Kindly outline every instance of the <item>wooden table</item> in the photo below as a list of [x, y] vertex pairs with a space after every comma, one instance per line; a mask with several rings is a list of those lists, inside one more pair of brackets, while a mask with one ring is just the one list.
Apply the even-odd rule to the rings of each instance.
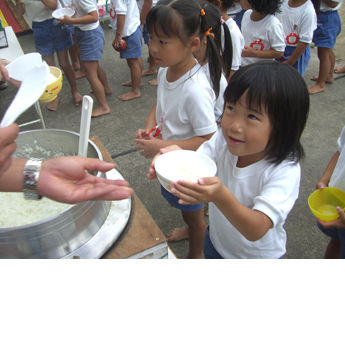
[[[135, 193], [132, 198], [132, 209], [130, 218], [126, 227], [120, 238], [103, 257], [106, 259], [137, 258], [168, 258], [168, 247], [165, 237], [144, 206]], [[114, 163], [112, 159], [97, 136], [91, 137], [91, 139], [101, 151], [104, 161]]]

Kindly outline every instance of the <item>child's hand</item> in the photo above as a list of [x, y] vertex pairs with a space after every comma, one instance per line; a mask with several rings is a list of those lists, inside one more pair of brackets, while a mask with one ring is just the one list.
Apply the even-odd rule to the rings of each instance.
[[249, 46], [244, 46], [243, 50], [242, 48], [242, 52], [241, 56], [244, 57], [256, 57], [256, 53], [257, 51], [251, 47]]
[[316, 190], [321, 189], [323, 189], [328, 186], [324, 183], [325, 182], [319, 181], [316, 185]]
[[147, 134], [148, 130], [144, 129], [140, 129], [136, 132], [135, 139], [145, 139], [145, 138]]
[[154, 157], [149, 168], [149, 171], [147, 175], [147, 178], [150, 180], [156, 179], [157, 177], [154, 165], [155, 164], [155, 160], [162, 154], [172, 151], [176, 150], [180, 150], [182, 149], [178, 146], [176, 145], [173, 145], [160, 149], [158, 154], [154, 156]]
[[114, 41], [113, 39], [112, 45], [114, 49], [119, 49], [121, 45], [121, 43], [122, 37], [117, 35], [116, 34]]
[[325, 228], [332, 228], [345, 229], [345, 214], [344, 210], [340, 207], [336, 207], [336, 208], [339, 215], [339, 218], [333, 221], [325, 222], [318, 219], [318, 222]]
[[136, 144], [133, 148], [137, 150], [141, 150], [140, 155], [142, 155], [146, 158], [153, 158], [159, 151], [162, 146], [164, 146], [164, 142], [160, 139], [156, 139], [153, 135], [152, 132], [147, 139], [135, 139]]
[[57, 18], [58, 21], [64, 24], [69, 25], [73, 23], [73, 18], [69, 17], [71, 16], [66, 15], [65, 14], [63, 18]]
[[180, 180], [176, 182], [171, 182], [174, 188], [170, 191], [179, 198], [180, 198], [179, 203], [182, 204], [199, 204], [206, 203], [214, 201], [215, 197], [219, 194], [223, 187], [222, 181], [217, 177], [198, 178], [198, 183], [187, 181]]

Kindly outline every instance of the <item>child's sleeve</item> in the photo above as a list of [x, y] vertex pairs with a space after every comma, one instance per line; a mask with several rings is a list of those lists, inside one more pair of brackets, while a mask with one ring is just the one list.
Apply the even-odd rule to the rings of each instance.
[[307, 8], [301, 19], [301, 23], [299, 25], [299, 41], [305, 43], [311, 43], [312, 41], [314, 31], [317, 27], [317, 18], [314, 7], [312, 5]]
[[300, 181], [301, 176], [300, 165], [292, 162], [284, 162], [277, 166], [271, 166], [271, 168], [267, 170], [263, 179], [262, 180], [258, 196], [254, 198], [254, 204], [253, 209], [261, 212], [267, 215], [273, 223], [273, 227], [279, 223], [284, 223], [296, 200], [298, 198]]
[[124, 0], [112, 0], [114, 7], [114, 9], [117, 15], [126, 15], [127, 13], [127, 8], [126, 1]]
[[345, 143], [345, 126], [342, 130], [340, 137], [338, 139], [337, 144], [338, 148], [338, 152], [341, 153]]
[[285, 39], [283, 33], [282, 25], [278, 18], [277, 18], [273, 16], [272, 17], [274, 21], [269, 33], [269, 38], [271, 49], [273, 49], [277, 51], [282, 51], [282, 53], [285, 49]]

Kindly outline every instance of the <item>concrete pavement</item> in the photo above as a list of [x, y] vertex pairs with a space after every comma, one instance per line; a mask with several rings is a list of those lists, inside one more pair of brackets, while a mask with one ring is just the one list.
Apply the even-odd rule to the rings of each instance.
[[[146, 118], [156, 98], [156, 87], [147, 84], [154, 76], [143, 77], [142, 97], [124, 103], [116, 97], [130, 90], [120, 84], [130, 79], [130, 73], [125, 60], [119, 60], [119, 53], [115, 52], [111, 45], [114, 35], [107, 22], [102, 22], [106, 38], [106, 44], [101, 64], [107, 73], [108, 80], [114, 94], [106, 96], [112, 114], [92, 119], [90, 136], [97, 135], [110, 154], [114, 157], [119, 169], [125, 178], [131, 185], [165, 236], [174, 227], [184, 226], [180, 212], [167, 204], [161, 196], [158, 181], [148, 181], [146, 175], [150, 161], [144, 158], [137, 152], [128, 152], [133, 148], [136, 129], [143, 127]], [[306, 159], [301, 163], [302, 169], [302, 178], [299, 198], [288, 218], [285, 227], [287, 234], [287, 253], [285, 258], [322, 258], [328, 241], [327, 237], [320, 232], [316, 226], [314, 217], [309, 210], [307, 203], [308, 196], [313, 192], [315, 185], [337, 148], [337, 139], [345, 123], [343, 110], [344, 106], [344, 100], [345, 74], [337, 76], [333, 84], [328, 85], [325, 92], [310, 97], [311, 105], [308, 123], [303, 134], [302, 140], [306, 153]], [[41, 107], [47, 128], [55, 128], [79, 132], [81, 108], [74, 105], [68, 84], [66, 79], [60, 94], [61, 100], [58, 110], [54, 112], [48, 111], [45, 104], [41, 103]], [[4, 113], [17, 91], [10, 86], [0, 93], [0, 115]], [[318, 74], [318, 60], [316, 56], [316, 49], [312, 49], [312, 57], [305, 76], [307, 86], [312, 85], [310, 77]], [[27, 34], [18, 38], [25, 53], [35, 52], [32, 34]], [[172, 249], [178, 258], [184, 257], [188, 250], [188, 240], [170, 244]], [[33, 106], [19, 118], [18, 123], [23, 123], [38, 118]], [[85, 77], [76, 81], [82, 95], [90, 94], [90, 87]], [[345, 64], [345, 54], [341, 56], [336, 50], [337, 65]], [[143, 46], [144, 69], [148, 65], [147, 61], [148, 53], [147, 47]], [[21, 128], [27, 130], [41, 128], [40, 123]]]

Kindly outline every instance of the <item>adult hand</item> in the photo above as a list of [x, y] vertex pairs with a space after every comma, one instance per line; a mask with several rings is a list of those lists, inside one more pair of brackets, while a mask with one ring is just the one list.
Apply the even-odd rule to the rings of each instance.
[[345, 229], [345, 214], [344, 210], [340, 207], [338, 207], [336, 208], [339, 215], [339, 218], [333, 221], [325, 222], [318, 219], [318, 222], [325, 228], [332, 228]]
[[173, 187], [170, 192], [180, 198], [179, 203], [182, 204], [199, 204], [211, 202], [215, 201], [215, 200], [220, 193], [224, 185], [221, 180], [217, 177], [208, 177], [204, 178], [199, 178], [197, 183], [188, 181], [180, 180], [176, 182], [172, 182]]
[[75, 156], [70, 157], [59, 157], [43, 161], [38, 183], [37, 188], [38, 194], [60, 202], [73, 204], [88, 200], [120, 200], [125, 199], [134, 193], [133, 189], [128, 187], [128, 182], [121, 180], [109, 180], [91, 175], [85, 171], [98, 171], [105, 172], [115, 168], [114, 164], [104, 162], [98, 159], [86, 158]]
[[13, 153], [14, 153], [16, 149], [16, 145], [15, 140], [19, 133], [19, 128], [17, 124], [14, 123], [4, 128], [0, 128], [0, 176], [10, 167], [12, 163], [12, 159], [11, 157]]

